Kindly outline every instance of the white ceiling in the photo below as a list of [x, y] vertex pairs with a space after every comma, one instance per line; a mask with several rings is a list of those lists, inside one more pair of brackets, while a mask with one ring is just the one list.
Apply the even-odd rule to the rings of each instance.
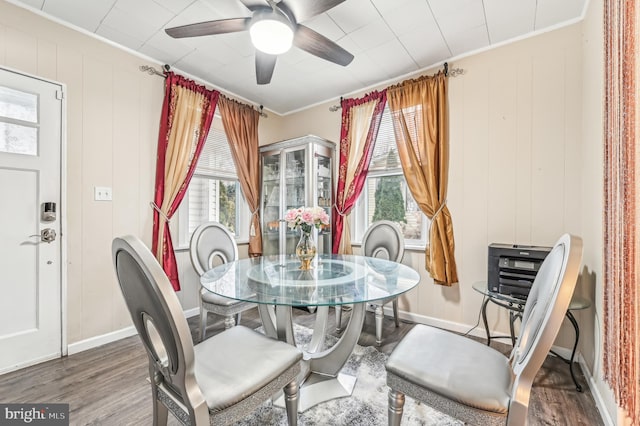
[[346, 68], [320, 59], [295, 47], [279, 57], [270, 85], [256, 85], [254, 53], [248, 32], [218, 35], [176, 40], [165, 34], [164, 28], [210, 20], [250, 16], [250, 12], [237, 0], [12, 0], [17, 4], [24, 4], [166, 64], [178, 71], [186, 72], [219, 88], [224, 92], [236, 95], [280, 114], [286, 114], [327, 100], [337, 100], [341, 96], [430, 67], [477, 50], [576, 21], [581, 18], [587, 0], [348, 0], [332, 9], [303, 23], [339, 44], [356, 57]]

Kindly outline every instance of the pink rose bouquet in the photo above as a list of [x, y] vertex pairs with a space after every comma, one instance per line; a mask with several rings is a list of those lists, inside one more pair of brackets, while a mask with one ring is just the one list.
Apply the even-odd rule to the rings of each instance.
[[300, 227], [303, 232], [311, 232], [313, 227], [319, 228], [323, 225], [328, 225], [330, 220], [329, 216], [325, 210], [321, 207], [302, 207], [295, 209], [291, 209], [286, 212], [284, 218], [287, 223], [289, 228], [294, 229]]

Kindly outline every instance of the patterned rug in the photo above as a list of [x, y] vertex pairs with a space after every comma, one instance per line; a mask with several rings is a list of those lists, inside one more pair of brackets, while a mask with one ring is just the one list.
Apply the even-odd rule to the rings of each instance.
[[[373, 347], [364, 347], [357, 345], [342, 371], [358, 377], [352, 397], [333, 400], [317, 405], [300, 414], [298, 418], [298, 425], [303, 426], [330, 425], [335, 426], [349, 425], [354, 426], [387, 425], [387, 400], [388, 388], [386, 384], [386, 373], [384, 367], [387, 356]], [[405, 404], [402, 425], [431, 425], [435, 426], [450, 425], [461, 425], [464, 424], [423, 404], [416, 402], [407, 396]], [[236, 424], [244, 426], [269, 425], [286, 425], [287, 421], [284, 409], [276, 407], [269, 401], [251, 415]], [[300, 346], [308, 343], [311, 337], [311, 331], [307, 328], [295, 325], [296, 340]], [[334, 344], [336, 340], [333, 336], [327, 336], [327, 346]]]

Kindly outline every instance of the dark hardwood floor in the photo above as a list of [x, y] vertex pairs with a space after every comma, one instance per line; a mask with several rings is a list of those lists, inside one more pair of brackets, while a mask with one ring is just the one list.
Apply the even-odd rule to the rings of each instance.
[[[152, 425], [150, 388], [147, 380], [148, 370], [146, 353], [137, 335], [107, 345], [57, 360], [51, 361], [0, 376], [0, 403], [70, 403], [70, 425]], [[545, 362], [537, 377], [533, 388], [529, 413], [530, 426], [549, 425], [603, 425], [601, 417], [579, 366], [575, 365], [579, 380], [585, 391], [581, 393], [576, 391], [565, 363], [551, 355]], [[386, 317], [384, 324], [382, 352], [389, 354], [398, 342], [414, 325], [403, 322], [397, 330], [391, 318]], [[373, 313], [368, 311], [359, 341], [360, 346], [375, 345], [375, 329]], [[314, 316], [305, 310], [293, 309], [297, 324], [312, 327]], [[254, 328], [261, 325], [256, 309], [243, 314], [241, 324]], [[222, 331], [224, 327], [222, 320], [210, 314], [208, 336]], [[192, 336], [196, 342], [197, 317], [189, 319]], [[505, 344], [491, 342], [495, 347], [505, 351], [509, 349]], [[335, 318], [332, 311], [330, 317], [330, 330], [335, 330]], [[348, 320], [349, 312], [343, 312], [343, 324]], [[380, 425], [386, 424], [386, 419], [380, 419]], [[178, 424], [172, 420], [170, 415], [170, 424]]]

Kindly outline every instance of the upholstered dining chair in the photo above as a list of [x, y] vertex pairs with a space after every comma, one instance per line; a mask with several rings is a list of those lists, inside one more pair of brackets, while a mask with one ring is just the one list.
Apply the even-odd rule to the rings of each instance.
[[480, 425], [523, 425], [527, 423], [528, 408], [532, 384], [556, 337], [572, 297], [579, 271], [582, 254], [582, 243], [581, 238], [565, 234], [557, 242], [542, 264], [533, 284], [524, 308], [519, 335], [509, 357], [486, 345], [463, 336], [424, 325], [417, 325], [399, 342], [386, 363], [387, 383], [389, 387], [388, 408], [388, 425], [400, 425], [405, 398], [405, 394], [469, 424]]
[[[234, 237], [224, 225], [213, 221], [202, 224], [195, 229], [190, 240], [190, 256], [191, 262], [198, 276], [203, 275], [206, 271], [219, 264], [235, 261], [238, 257], [238, 249]], [[225, 328], [227, 329], [239, 324], [242, 312], [257, 306], [256, 304], [234, 300], [213, 294], [205, 289], [201, 288], [199, 301], [200, 319], [200, 340], [205, 340], [208, 313], [213, 313], [225, 317]]]
[[118, 282], [135, 326], [147, 352], [153, 400], [153, 425], [166, 425], [169, 411], [183, 424], [192, 425], [227, 424], [240, 419], [254, 410], [280, 389], [284, 389], [286, 410], [290, 426], [297, 424], [298, 387], [297, 381], [302, 353], [292, 345], [269, 338], [243, 326], [228, 329], [194, 346], [188, 325], [177, 297], [167, 277], [149, 250], [137, 237], [126, 236], [114, 239], [112, 246], [113, 262]]
[[[362, 240], [362, 252], [363, 256], [380, 258], [397, 262], [401, 262], [404, 255], [404, 237], [398, 225], [394, 222], [386, 220], [381, 220], [373, 223], [367, 230]], [[375, 306], [376, 344], [379, 346], [382, 342], [382, 333], [384, 314], [384, 305], [392, 301], [395, 326], [399, 328], [398, 303], [397, 297], [392, 297], [370, 303]], [[336, 308], [336, 320], [338, 331], [341, 329], [341, 312], [339, 304]]]

